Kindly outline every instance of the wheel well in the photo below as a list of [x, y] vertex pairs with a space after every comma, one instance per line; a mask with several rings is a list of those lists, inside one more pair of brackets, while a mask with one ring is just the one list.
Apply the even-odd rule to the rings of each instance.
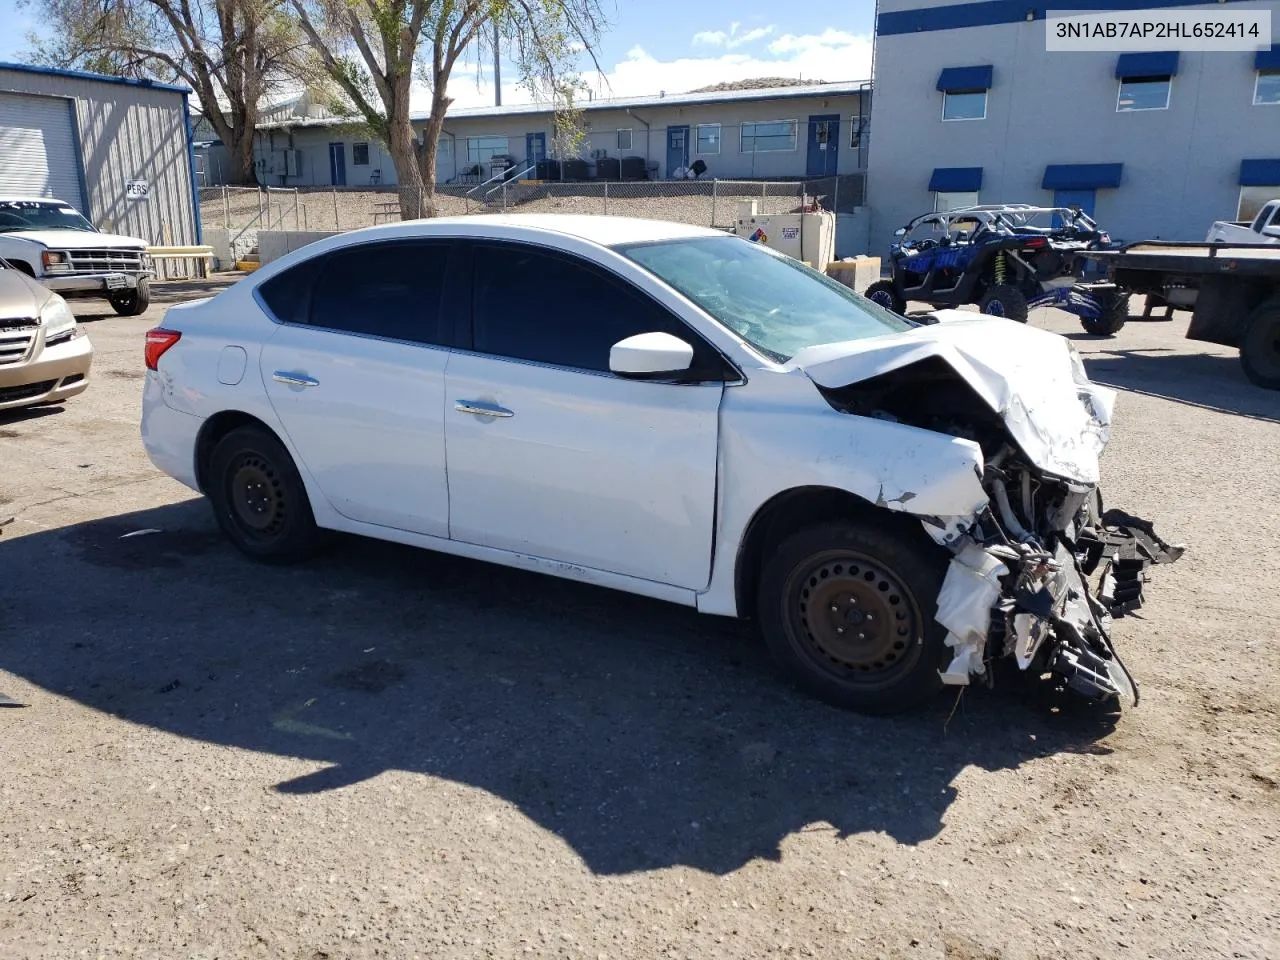
[[33, 269], [30, 265], [23, 261], [15, 259], [9, 259], [5, 261], [16, 269], [30, 277], [34, 278], [35, 274]]
[[907, 524], [913, 524], [918, 534], [923, 532], [911, 516], [879, 508], [853, 493], [829, 487], [803, 487], [789, 490], [776, 495], [759, 508], [748, 524], [738, 555], [735, 573], [735, 595], [737, 611], [740, 617], [750, 617], [754, 615], [758, 582], [766, 558], [791, 533], [819, 521], [837, 519], [864, 519], [883, 524], [904, 524], [904, 533], [911, 534]]
[[228, 410], [220, 412], [208, 418], [201, 428], [196, 441], [195, 459], [196, 479], [202, 492], [206, 492], [206, 472], [212, 451], [219, 441], [233, 430], [243, 426], [251, 425], [259, 427], [275, 437], [275, 433], [269, 426], [259, 419], [241, 411]]

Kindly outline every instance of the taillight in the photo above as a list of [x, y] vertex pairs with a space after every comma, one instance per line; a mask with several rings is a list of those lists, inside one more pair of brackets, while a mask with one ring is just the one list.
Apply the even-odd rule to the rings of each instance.
[[164, 328], [155, 328], [148, 331], [146, 335], [144, 358], [147, 369], [154, 371], [158, 369], [157, 364], [162, 355], [180, 340], [182, 333]]
[[1048, 245], [1048, 240], [1042, 237], [1028, 238], [1024, 244], [1025, 248], [1030, 249], [1037, 249], [1045, 247]]

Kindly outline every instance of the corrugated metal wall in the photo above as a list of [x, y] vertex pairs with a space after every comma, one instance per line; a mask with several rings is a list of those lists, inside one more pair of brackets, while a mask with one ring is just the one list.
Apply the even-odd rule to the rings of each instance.
[[[174, 91], [98, 81], [77, 77], [22, 72], [0, 68], [0, 90], [74, 99], [90, 218], [104, 230], [141, 237], [151, 244], [191, 245], [198, 242], [183, 94]], [[150, 188], [146, 199], [127, 199], [125, 186], [129, 180], [145, 180]]]

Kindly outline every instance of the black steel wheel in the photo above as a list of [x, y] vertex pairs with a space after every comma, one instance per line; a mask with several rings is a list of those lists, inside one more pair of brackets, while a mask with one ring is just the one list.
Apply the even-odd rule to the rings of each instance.
[[906, 307], [906, 302], [898, 292], [893, 282], [889, 280], [881, 280], [873, 283], [867, 288], [863, 295], [867, 299], [899, 315], [904, 315]]
[[984, 314], [1008, 319], [1023, 323], [1028, 321], [1029, 310], [1026, 296], [1016, 287], [1004, 284], [998, 284], [987, 289], [979, 301], [979, 309]]
[[1273, 299], [1263, 303], [1252, 312], [1248, 318], [1240, 342], [1240, 357], [1243, 370], [1247, 378], [1256, 385], [1267, 389], [1280, 390], [1280, 299]]
[[764, 566], [759, 597], [761, 625], [773, 655], [801, 687], [835, 705], [871, 713], [887, 713], [911, 708], [936, 693], [941, 684], [938, 673], [945, 660], [945, 630], [933, 619], [947, 556], [919, 530], [919, 539], [903, 526], [841, 520], [804, 529], [784, 541]]
[[304, 485], [288, 452], [276, 437], [262, 427], [244, 426], [231, 431], [216, 444], [210, 458], [205, 485], [219, 526], [238, 549], [256, 559], [280, 563], [293, 562], [311, 554], [319, 544], [320, 532], [316, 526]]

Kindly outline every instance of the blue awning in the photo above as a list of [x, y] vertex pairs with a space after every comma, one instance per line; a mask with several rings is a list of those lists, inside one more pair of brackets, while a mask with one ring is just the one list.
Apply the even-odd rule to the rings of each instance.
[[1106, 164], [1062, 164], [1046, 166], [1042, 183], [1043, 188], [1049, 190], [1076, 190], [1118, 187], [1121, 181], [1123, 163], [1108, 163]]
[[1241, 161], [1239, 180], [1239, 186], [1280, 186], [1280, 157], [1271, 159], [1245, 159]]
[[992, 65], [978, 65], [974, 66], [946, 68], [942, 70], [937, 82], [937, 90], [943, 92], [984, 91], [992, 88], [993, 69]]
[[1128, 53], [1120, 55], [1117, 61], [1115, 76], [1120, 79], [1143, 77], [1171, 77], [1177, 74], [1179, 54], [1175, 52], [1158, 52]]
[[1269, 50], [1260, 50], [1255, 54], [1254, 70], [1280, 70], [1280, 44], [1273, 44]]
[[936, 192], [978, 192], [981, 187], [983, 168], [978, 167], [968, 168], [934, 168], [929, 184], [928, 190]]

